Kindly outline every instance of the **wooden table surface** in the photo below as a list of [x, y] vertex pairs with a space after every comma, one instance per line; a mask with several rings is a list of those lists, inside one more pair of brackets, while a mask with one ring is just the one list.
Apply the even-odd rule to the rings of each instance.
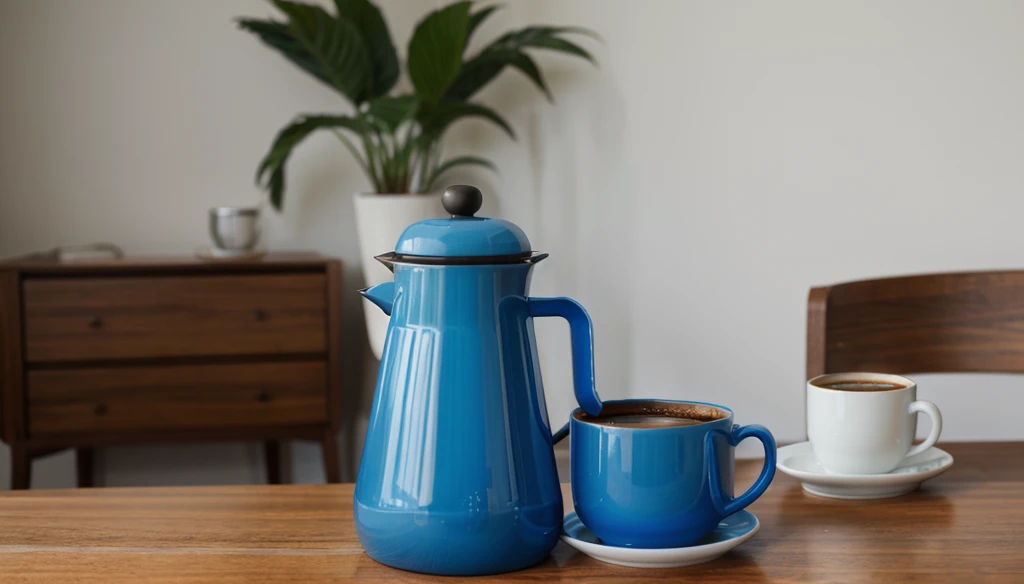
[[[325, 582], [452, 582], [458, 579], [430, 577], [391, 569], [369, 559], [361, 550], [352, 523], [352, 485], [125, 488], [15, 492], [0, 494], [0, 583], [203, 583], [280, 582], [311, 584]], [[749, 509], [761, 520], [761, 530], [752, 540], [715, 562], [676, 569], [640, 570], [599, 563], [560, 542], [550, 559], [532, 569], [478, 580], [517, 582], [654, 581], [712, 582], [811, 581], [856, 582], [1024, 582], [1024, 442], [943, 445], [955, 458], [954, 466], [916, 492], [893, 499], [870, 501], [829, 500], [805, 495], [796, 481], [779, 472], [767, 493]], [[744, 485], [750, 483], [761, 462], [741, 460], [736, 471]]]

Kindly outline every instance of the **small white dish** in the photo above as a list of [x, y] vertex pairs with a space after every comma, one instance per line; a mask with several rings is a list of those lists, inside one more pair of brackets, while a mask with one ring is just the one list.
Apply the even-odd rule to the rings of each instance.
[[232, 261], [254, 259], [260, 258], [266, 255], [266, 250], [258, 247], [250, 250], [228, 250], [219, 248], [215, 246], [205, 246], [196, 251], [196, 255], [203, 260], [212, 261]]
[[865, 475], [839, 474], [827, 471], [814, 455], [809, 441], [778, 448], [776, 469], [801, 481], [804, 491], [822, 497], [844, 499], [875, 499], [899, 496], [917, 489], [923, 481], [942, 473], [952, 466], [954, 457], [936, 446], [903, 460], [897, 468], [887, 473]]
[[760, 527], [758, 519], [745, 509], [723, 519], [715, 530], [698, 545], [680, 548], [646, 549], [619, 547], [606, 545], [585, 527], [575, 512], [568, 513], [563, 520], [562, 541], [589, 556], [603, 562], [629, 567], [646, 568], [669, 568], [686, 566], [708, 562], [719, 557], [753, 537]]

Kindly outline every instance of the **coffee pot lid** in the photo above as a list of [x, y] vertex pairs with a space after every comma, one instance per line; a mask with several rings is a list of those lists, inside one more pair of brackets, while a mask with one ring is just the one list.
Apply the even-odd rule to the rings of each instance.
[[478, 188], [468, 185], [452, 185], [442, 194], [442, 203], [451, 218], [422, 220], [407, 227], [399, 238], [395, 248], [396, 255], [408, 258], [491, 258], [497, 261], [488, 263], [502, 263], [506, 261], [519, 261], [531, 255], [531, 245], [525, 233], [515, 223], [495, 218], [475, 217], [482, 204], [482, 193]]

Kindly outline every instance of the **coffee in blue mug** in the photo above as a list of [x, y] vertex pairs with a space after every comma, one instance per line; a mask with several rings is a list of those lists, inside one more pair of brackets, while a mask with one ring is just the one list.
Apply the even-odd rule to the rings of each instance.
[[[715, 529], [720, 520], [744, 508], [756, 500], [771, 483], [775, 472], [776, 445], [772, 434], [761, 425], [733, 426], [733, 412], [726, 407], [707, 403], [660, 400], [619, 400], [604, 402], [600, 416], [592, 416], [580, 409], [575, 410], [570, 418], [571, 478], [575, 511], [585, 526], [607, 545], [643, 548], [673, 548], [697, 544]], [[758, 478], [747, 491], [738, 497], [733, 496], [735, 446], [749, 436], [762, 441], [765, 452], [764, 465]]]

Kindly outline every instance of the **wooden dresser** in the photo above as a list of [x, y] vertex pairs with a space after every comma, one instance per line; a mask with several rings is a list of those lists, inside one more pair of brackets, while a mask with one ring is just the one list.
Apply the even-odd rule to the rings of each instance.
[[92, 448], [105, 445], [156, 442], [263, 441], [269, 482], [280, 483], [280, 441], [293, 438], [321, 442], [327, 482], [340, 482], [336, 434], [339, 423], [340, 263], [313, 255], [271, 255], [256, 261], [206, 262], [189, 258], [128, 259], [99, 262], [0, 261], [0, 437], [11, 447], [12, 489], [29, 488], [32, 457], [75, 448], [79, 486], [92, 486]]

